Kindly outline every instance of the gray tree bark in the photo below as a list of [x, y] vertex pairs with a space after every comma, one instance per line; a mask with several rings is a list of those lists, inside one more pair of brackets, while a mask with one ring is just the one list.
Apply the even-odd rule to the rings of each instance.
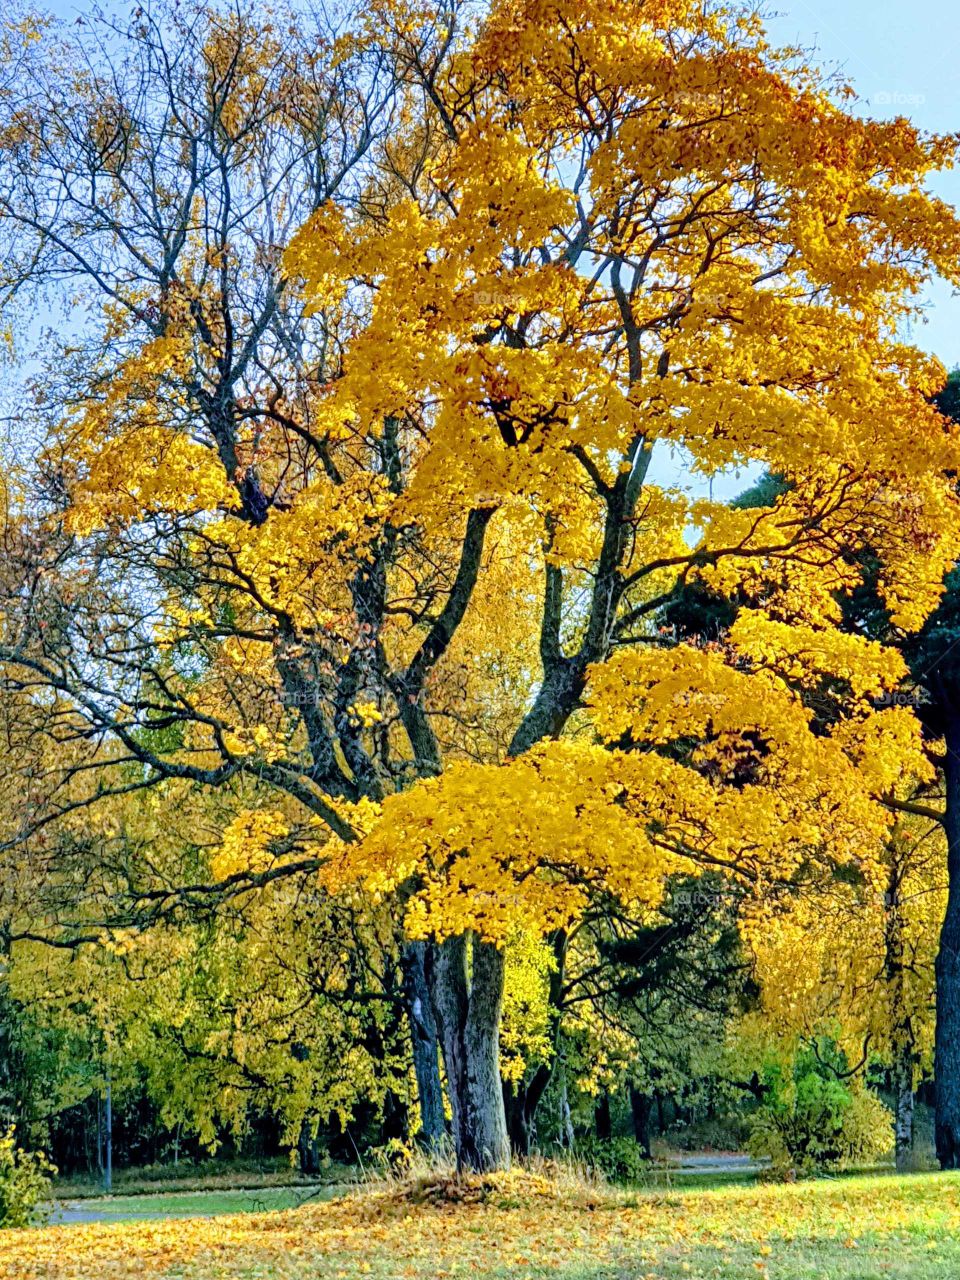
[[438, 1031], [426, 971], [426, 955], [429, 944], [418, 941], [405, 943], [401, 963], [403, 974], [405, 1004], [410, 1031], [413, 1062], [417, 1084], [420, 1115], [420, 1138], [427, 1150], [438, 1150], [446, 1131], [438, 1052]]
[[575, 1146], [575, 1135], [570, 1106], [566, 1079], [564, 1075], [560, 1096], [560, 1129], [562, 1145], [569, 1150]]
[[458, 1172], [509, 1169], [510, 1149], [499, 1063], [499, 1037], [504, 981], [504, 954], [493, 944], [465, 934], [447, 939], [432, 949], [429, 978], [445, 1067]]
[[914, 1100], [912, 1053], [901, 1053], [894, 1065], [894, 1085], [896, 1092], [895, 1133], [895, 1147], [896, 1167], [899, 1172], [910, 1171], [913, 1148]]

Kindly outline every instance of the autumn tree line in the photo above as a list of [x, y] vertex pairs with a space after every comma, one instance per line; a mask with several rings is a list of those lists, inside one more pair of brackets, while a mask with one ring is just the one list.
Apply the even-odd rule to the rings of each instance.
[[[955, 162], [958, 141], [866, 117], [848, 89], [797, 51], [772, 47], [752, 9], [686, 0], [380, 0], [314, 13], [159, 0], [113, 16], [92, 10], [67, 25], [27, 11], [4, 19], [0, 106], [0, 273], [6, 413], [0, 578], [0, 951], [0, 1102], [31, 1143], [90, 1149], [90, 1118], [110, 1093], [131, 1159], [228, 1142], [299, 1148], [309, 1163], [319, 1143], [452, 1149], [460, 1171], [505, 1168], [514, 1156], [608, 1142], [627, 1127], [647, 1155], [656, 1124], [722, 1110], [752, 1116], [752, 1143], [791, 1163], [862, 1157], [890, 1148], [909, 1167], [916, 1095], [933, 1104], [939, 1163], [960, 1168], [960, 389], [941, 364], [903, 339], [929, 278], [960, 279], [960, 219], [927, 186], [930, 174]], [[744, 476], [740, 498], [714, 501], [710, 478]], [[686, 484], [664, 484], [663, 457], [682, 459]]]

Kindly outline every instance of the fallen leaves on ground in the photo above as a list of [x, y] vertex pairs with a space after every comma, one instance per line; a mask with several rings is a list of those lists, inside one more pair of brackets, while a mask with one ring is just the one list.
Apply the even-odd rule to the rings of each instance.
[[247, 1280], [270, 1277], [274, 1280], [357, 1280], [365, 1276], [419, 1280], [437, 1277], [484, 1277], [638, 1280], [759, 1275], [773, 1279], [814, 1276], [861, 1280], [865, 1277], [953, 1277], [960, 1253], [960, 1176], [919, 1176], [904, 1178], [865, 1178], [789, 1185], [625, 1193], [588, 1189], [578, 1193], [541, 1179], [527, 1189], [525, 1179], [468, 1187], [460, 1198], [442, 1194], [417, 1201], [393, 1188], [370, 1190], [284, 1212], [162, 1222], [58, 1226], [37, 1230], [0, 1232], [0, 1277], [16, 1280]]

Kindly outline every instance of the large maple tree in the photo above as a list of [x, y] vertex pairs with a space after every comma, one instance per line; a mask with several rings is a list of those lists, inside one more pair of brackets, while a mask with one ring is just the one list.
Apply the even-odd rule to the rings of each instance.
[[[439, 1036], [460, 1166], [497, 1167], [510, 1161], [498, 1056], [505, 945], [515, 925], [545, 933], [570, 923], [596, 893], [655, 903], [669, 874], [712, 868], [761, 888], [811, 859], [845, 863], [882, 844], [890, 816], [877, 798], [917, 747], [909, 711], [873, 709], [868, 696], [900, 681], [903, 663], [866, 639], [837, 633], [838, 596], [858, 585], [863, 547], [883, 562], [878, 589], [900, 626], [916, 629], [936, 602], [958, 545], [957, 436], [928, 400], [944, 371], [898, 338], [927, 274], [958, 275], [960, 223], [924, 186], [929, 172], [953, 161], [955, 142], [860, 118], [797, 54], [771, 49], [754, 14], [689, 1], [502, 0], [489, 6], [380, 2], [317, 45], [207, 8], [170, 12], [184, 48], [170, 68], [162, 25], [136, 18], [112, 67], [95, 66], [52, 111], [65, 55], [31, 39], [22, 51], [31, 86], [4, 120], [0, 214], [11, 231], [8, 284], [69, 277], [96, 300], [95, 338], [62, 396], [40, 469], [42, 498], [21, 504], [16, 521], [42, 529], [24, 540], [5, 604], [2, 658], [15, 686], [54, 690], [75, 722], [100, 734], [97, 775], [138, 761], [137, 787], [176, 777], [214, 786], [246, 774], [287, 792], [303, 809], [255, 813], [216, 865], [224, 879], [315, 872], [333, 891], [354, 884], [392, 899], [409, 940], [409, 1006], [423, 1091]], [[703, 476], [752, 462], [785, 479], [772, 505], [742, 510], [655, 483], [655, 452], [675, 449]], [[744, 609], [723, 647], [681, 643], [660, 625], [663, 607], [691, 579], [741, 599]], [[797, 669], [838, 671], [854, 690], [851, 712], [830, 732], [816, 732], [795, 685]]]

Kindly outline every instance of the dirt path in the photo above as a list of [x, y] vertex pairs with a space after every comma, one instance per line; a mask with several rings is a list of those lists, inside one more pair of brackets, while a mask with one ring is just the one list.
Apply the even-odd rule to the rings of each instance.
[[713, 1152], [696, 1155], [681, 1154], [670, 1167], [671, 1172], [679, 1174], [693, 1174], [758, 1173], [770, 1162], [766, 1160], [758, 1161], [747, 1155], [732, 1153]]

